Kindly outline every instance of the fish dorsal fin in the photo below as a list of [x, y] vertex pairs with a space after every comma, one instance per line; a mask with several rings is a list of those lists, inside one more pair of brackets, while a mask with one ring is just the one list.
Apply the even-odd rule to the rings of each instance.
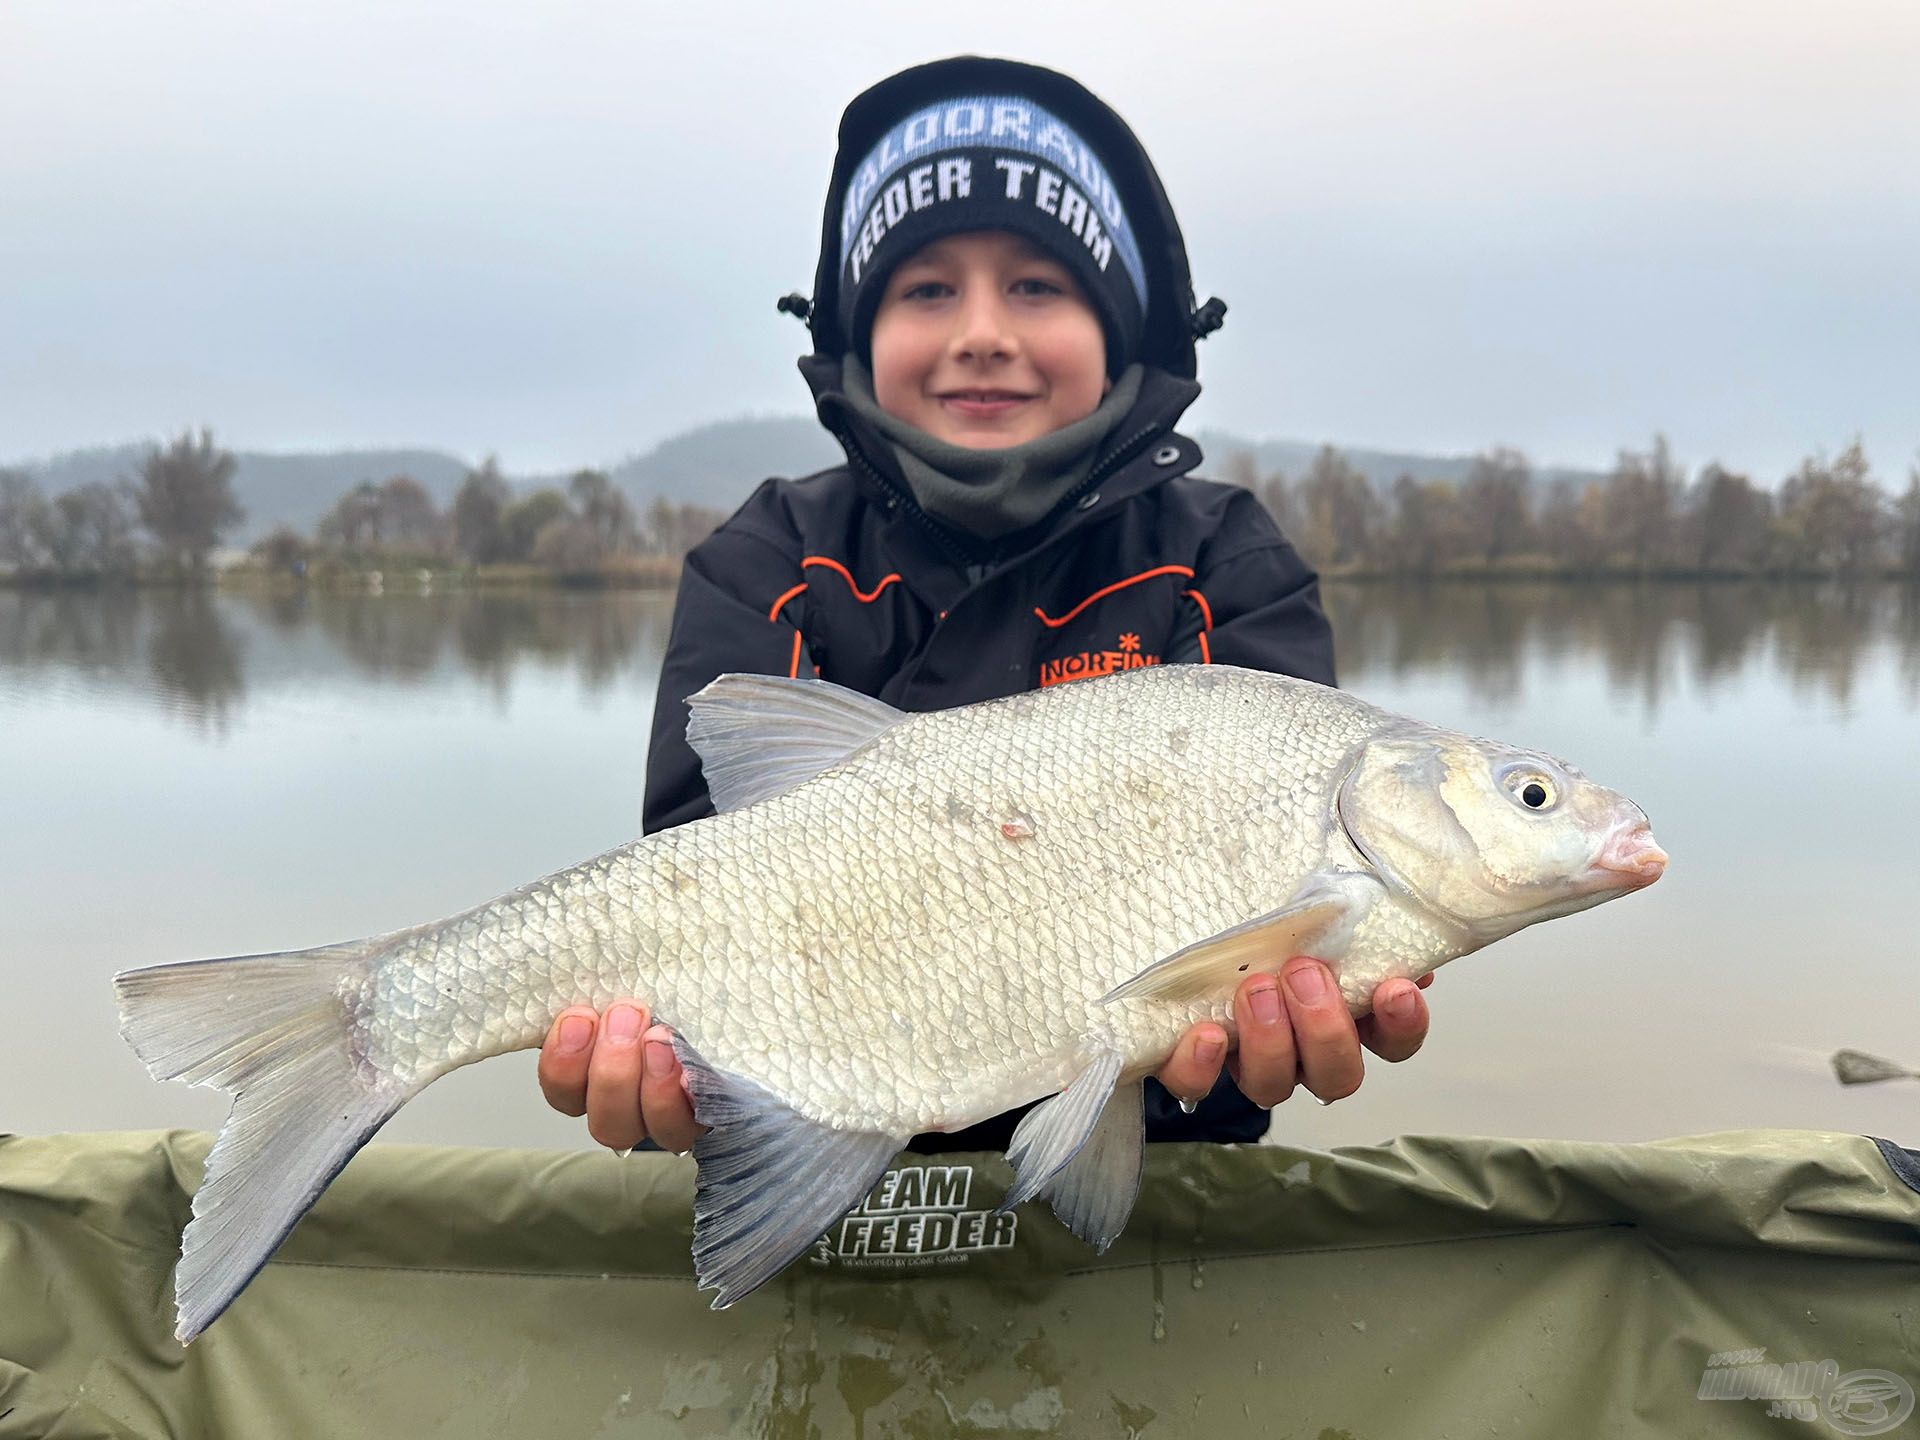
[[1202, 940], [1160, 960], [1102, 997], [1103, 1004], [1124, 999], [1195, 1000], [1231, 992], [1243, 977], [1257, 969], [1276, 971], [1291, 956], [1306, 954], [1331, 962], [1343, 957], [1357, 923], [1386, 892], [1374, 877], [1354, 871], [1321, 871], [1309, 877], [1284, 906]]
[[841, 761], [905, 718], [905, 712], [858, 692], [818, 679], [731, 673], [720, 676], [687, 700], [691, 711], [686, 737], [699, 756], [716, 811], [726, 812], [784, 793]]

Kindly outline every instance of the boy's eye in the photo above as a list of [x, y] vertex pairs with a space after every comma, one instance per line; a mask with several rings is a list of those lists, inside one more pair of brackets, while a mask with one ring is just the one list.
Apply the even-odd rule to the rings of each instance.
[[1057, 295], [1065, 293], [1064, 287], [1052, 280], [1039, 277], [1026, 277], [1015, 282], [1012, 288], [1016, 293], [1024, 295]]
[[901, 291], [901, 298], [909, 300], [929, 300], [942, 298], [949, 293], [951, 288], [942, 282], [929, 280], [915, 283]]

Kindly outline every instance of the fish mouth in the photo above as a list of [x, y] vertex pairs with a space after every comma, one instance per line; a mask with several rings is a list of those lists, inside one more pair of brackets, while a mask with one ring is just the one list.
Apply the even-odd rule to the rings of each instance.
[[1669, 862], [1669, 854], [1654, 840], [1649, 824], [1643, 820], [1622, 826], [1609, 835], [1591, 865], [1594, 876], [1608, 886], [1636, 889], [1650, 885], [1661, 877]]

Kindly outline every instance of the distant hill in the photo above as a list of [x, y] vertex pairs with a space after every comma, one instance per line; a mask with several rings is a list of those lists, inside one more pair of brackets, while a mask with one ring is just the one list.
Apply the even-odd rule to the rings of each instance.
[[[1422, 482], [1439, 481], [1458, 484], [1465, 479], [1473, 463], [1474, 456], [1438, 456], [1344, 447], [1338, 447], [1346, 461], [1363, 474], [1373, 486], [1384, 492], [1404, 473]], [[1251, 453], [1262, 476], [1278, 472], [1295, 479], [1309, 468], [1321, 445], [1294, 440], [1251, 440], [1223, 431], [1203, 429], [1193, 433], [1214, 471], [1234, 452]], [[1601, 473], [1569, 467], [1543, 466], [1535, 468], [1535, 479], [1545, 485], [1601, 479]]]
[[[613, 479], [641, 510], [658, 497], [732, 510], [767, 476], [801, 476], [839, 461], [839, 447], [810, 415], [747, 417], [701, 424], [607, 468]], [[247, 515], [233, 542], [244, 546], [282, 524], [307, 533], [342, 494], [363, 481], [379, 482], [399, 473], [413, 476], [444, 508], [474, 461], [442, 450], [404, 448], [294, 453], [236, 451], [235, 491]], [[18, 465], [51, 494], [96, 481], [111, 483], [134, 476], [149, 446], [142, 442], [75, 451]], [[1208, 456], [1207, 472], [1218, 475], [1228, 457], [1241, 450], [1252, 454], [1261, 474], [1301, 475], [1320, 446], [1297, 440], [1254, 440], [1210, 428], [1194, 434]], [[1422, 480], [1460, 481], [1472, 463], [1471, 456], [1432, 456], [1343, 447], [1346, 459], [1384, 491], [1403, 472]], [[1546, 466], [1536, 473], [1543, 483], [1598, 478], [1591, 472]], [[517, 490], [565, 483], [565, 474], [507, 476]]]
[[610, 475], [632, 499], [644, 506], [656, 497], [733, 508], [761, 481], [771, 476], [799, 477], [840, 462], [844, 457], [839, 446], [812, 416], [768, 416], [714, 422], [683, 432], [612, 468]]

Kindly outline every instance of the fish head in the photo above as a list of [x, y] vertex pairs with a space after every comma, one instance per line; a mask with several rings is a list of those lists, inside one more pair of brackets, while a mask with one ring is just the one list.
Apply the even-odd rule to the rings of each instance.
[[1457, 923], [1480, 945], [1540, 921], [1576, 912], [1654, 883], [1664, 871], [1668, 856], [1654, 841], [1646, 814], [1629, 799], [1589, 779], [1575, 766], [1546, 754], [1422, 726], [1384, 733], [1365, 745], [1342, 786], [1337, 803], [1340, 819], [1354, 845], [1385, 880]]

